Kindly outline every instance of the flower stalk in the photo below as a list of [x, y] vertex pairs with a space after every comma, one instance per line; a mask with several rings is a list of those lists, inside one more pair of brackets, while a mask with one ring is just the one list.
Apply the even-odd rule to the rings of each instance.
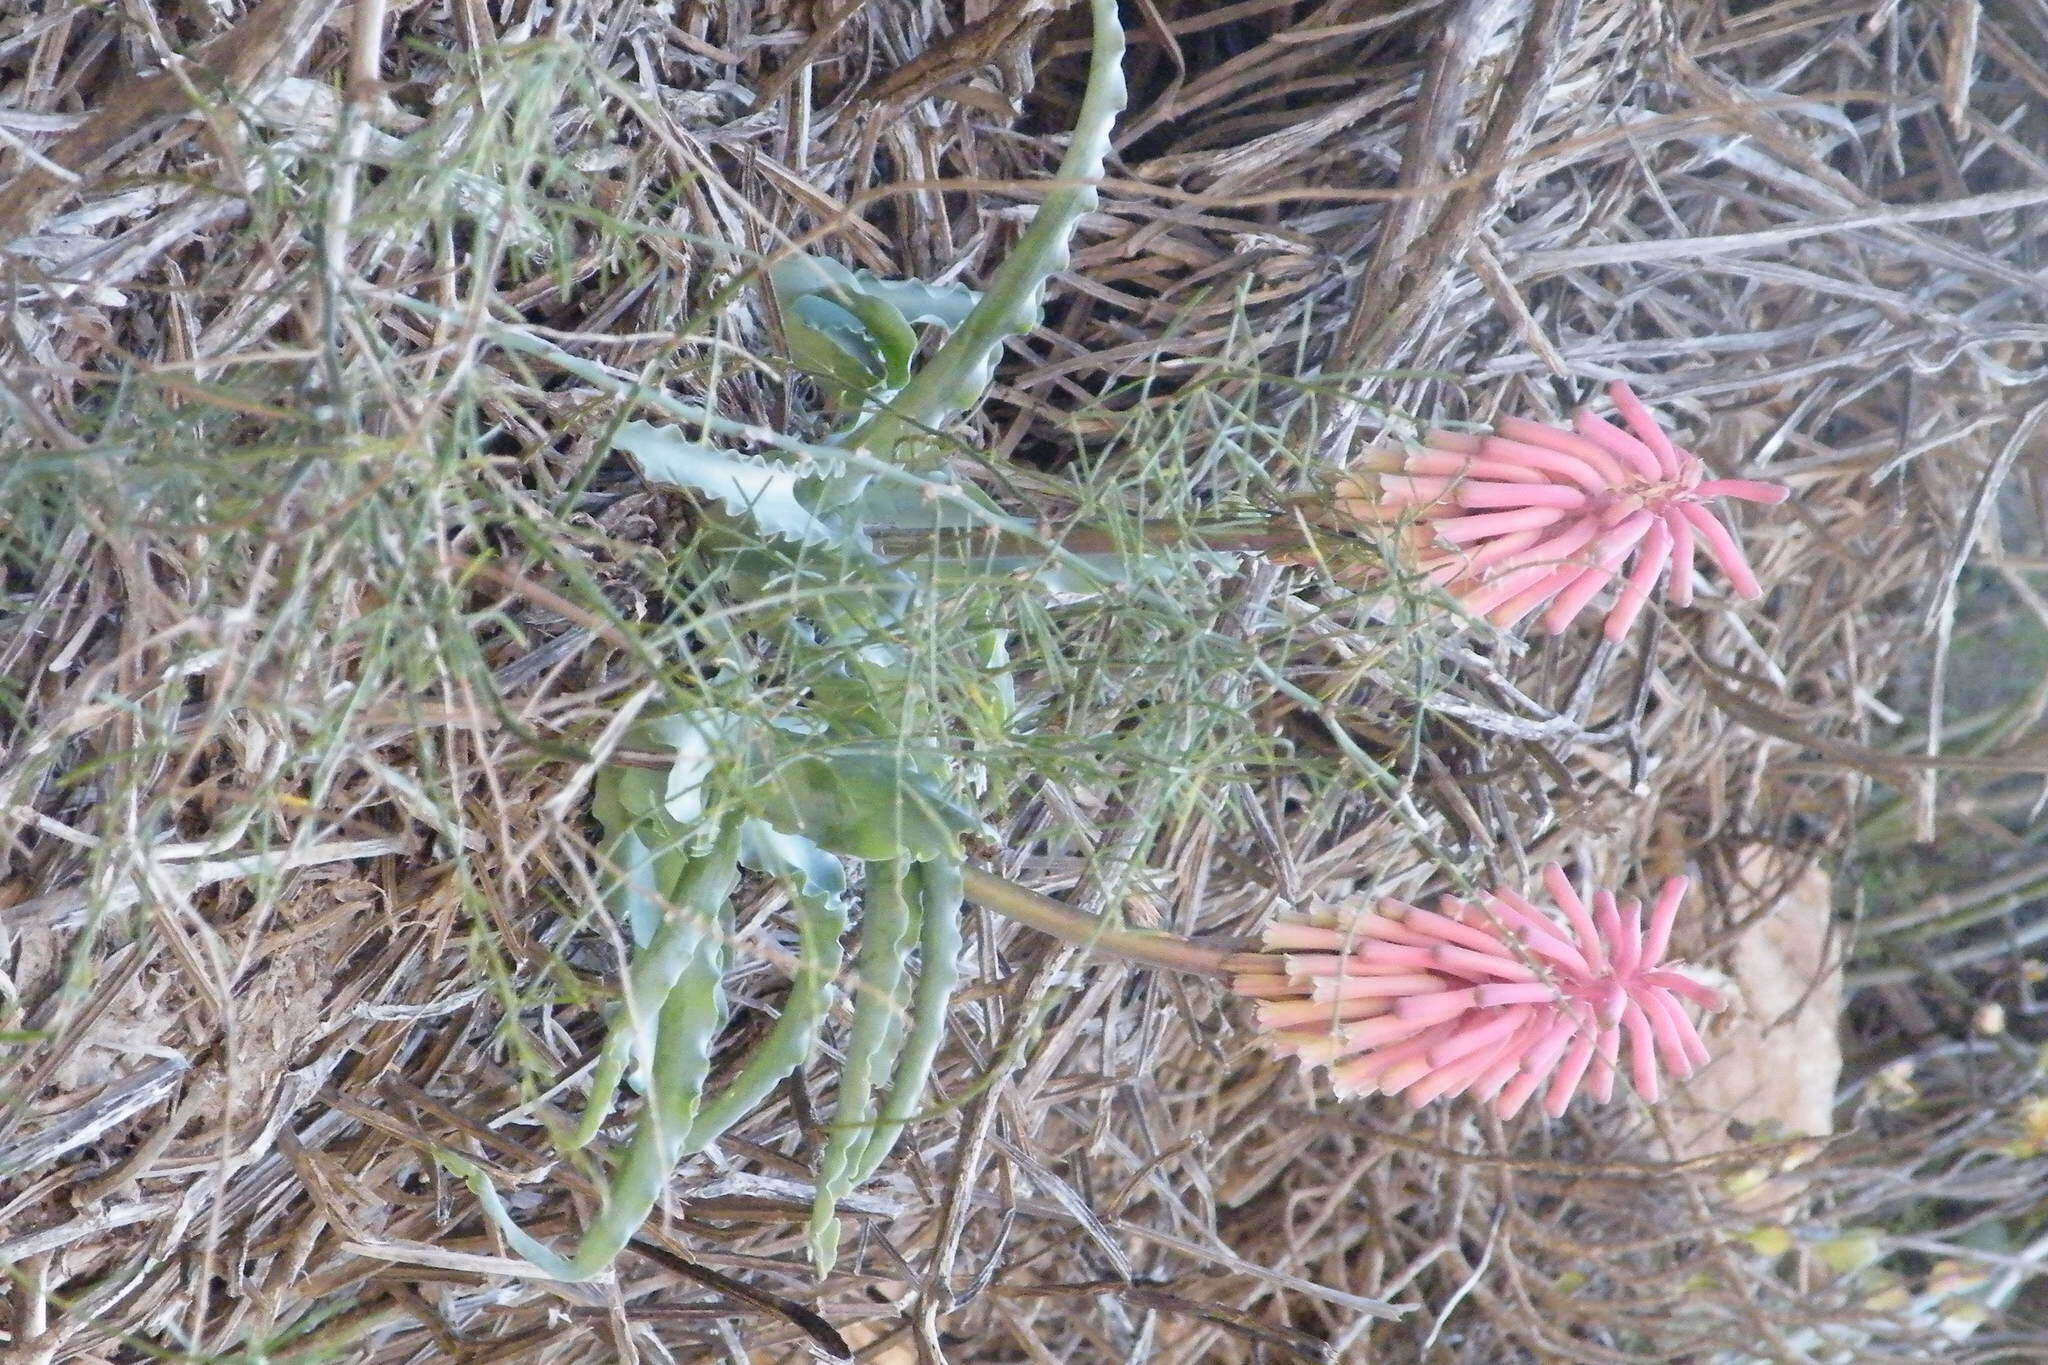
[[1133, 929], [1116, 925], [1106, 918], [1082, 911], [984, 870], [969, 866], [964, 871], [966, 897], [987, 909], [1082, 948], [1120, 958], [1139, 965], [1216, 978], [1229, 978], [1280, 972], [1280, 959], [1260, 951], [1239, 951], [1166, 931]]

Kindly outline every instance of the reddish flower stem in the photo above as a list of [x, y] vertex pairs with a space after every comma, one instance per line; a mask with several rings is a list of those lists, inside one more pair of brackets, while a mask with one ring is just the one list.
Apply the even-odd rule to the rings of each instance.
[[1126, 929], [1103, 917], [1087, 913], [971, 865], [963, 871], [967, 896], [983, 907], [1075, 945], [1146, 966], [1211, 977], [1277, 973], [1281, 964], [1275, 956], [1259, 952], [1239, 952], [1166, 931]]

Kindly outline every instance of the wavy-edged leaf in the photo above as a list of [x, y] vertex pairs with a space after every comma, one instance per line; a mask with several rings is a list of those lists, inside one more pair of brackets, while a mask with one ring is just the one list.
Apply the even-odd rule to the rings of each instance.
[[983, 822], [956, 802], [905, 751], [844, 748], [832, 752], [796, 754], [782, 762], [764, 782], [759, 804], [762, 817], [781, 831], [805, 836], [825, 850], [873, 861], [900, 857], [918, 861], [955, 854], [960, 836], [981, 831]]
[[878, 1114], [875, 1127], [852, 1166], [856, 1185], [870, 1177], [881, 1165], [921, 1107], [933, 1064], [944, 1040], [951, 1001], [961, 975], [961, 914], [964, 901], [962, 865], [959, 859], [936, 859], [909, 867], [905, 877], [905, 890], [912, 903], [919, 932], [919, 968], [900, 1045], [894, 1049], [896, 1060], [889, 1093]]
[[1059, 184], [1049, 192], [1021, 239], [992, 278], [985, 294], [940, 349], [879, 414], [843, 439], [842, 444], [863, 446], [883, 458], [900, 458], [900, 448], [970, 410], [985, 393], [1006, 340], [1038, 325], [1046, 283], [1069, 265], [1071, 236], [1081, 219], [1099, 203], [1095, 182], [1102, 176], [1116, 118], [1128, 100], [1121, 67], [1125, 44], [1115, 0], [1090, 0], [1093, 49], [1086, 87], [1067, 151], [1058, 169]]
[[828, 257], [797, 255], [777, 261], [770, 271], [771, 282], [784, 305], [804, 297], [826, 297], [844, 305], [850, 298], [863, 297], [886, 304], [908, 323], [958, 329], [982, 297], [979, 292], [958, 284], [937, 284], [915, 279], [884, 279], [865, 269], [851, 269]]
[[[613, 1024], [613, 1035], [629, 1041], [606, 1047], [605, 1058], [630, 1063], [632, 1078], [648, 1099], [619, 1165], [606, 1184], [597, 1215], [567, 1257], [521, 1229], [482, 1168], [452, 1152], [436, 1150], [437, 1161], [468, 1183], [492, 1223], [518, 1253], [559, 1280], [582, 1281], [602, 1273], [645, 1222], [665, 1188], [698, 1111], [710, 1050], [723, 1019], [722, 979], [731, 931], [729, 901], [738, 878], [739, 823], [726, 821], [711, 854], [689, 861], [668, 892], [659, 929], [627, 970], [623, 1011]], [[593, 1111], [601, 1124], [602, 1110], [594, 1096]]]
[[893, 1071], [902, 1039], [902, 1023], [910, 1003], [904, 991], [908, 958], [918, 938], [917, 906], [906, 893], [911, 864], [891, 858], [869, 864], [863, 891], [860, 944], [855, 966], [853, 1024], [845, 1045], [832, 1124], [820, 1159], [809, 1231], [814, 1259], [822, 1276], [835, 1261], [839, 1235], [837, 1205], [864, 1177], [859, 1165], [881, 1111], [874, 1096], [876, 1083]]
[[979, 296], [963, 287], [934, 285], [914, 280], [884, 280], [865, 270], [851, 270], [830, 258], [801, 256], [777, 262], [769, 277], [782, 309], [784, 329], [797, 365], [819, 381], [836, 405], [847, 407], [884, 402], [909, 382], [918, 344], [914, 324], [956, 328], [968, 316]]
[[866, 531], [897, 530], [927, 532], [982, 530], [1011, 519], [980, 487], [965, 483], [949, 483], [939, 475], [929, 475], [929, 487], [922, 488], [890, 480], [872, 480], [861, 485], [856, 497], [835, 505], [832, 510]]
[[784, 311], [783, 329], [796, 367], [815, 379], [827, 392], [831, 402], [841, 406], [854, 406], [884, 383], [888, 362], [876, 345], [866, 325], [858, 317], [830, 299], [814, 295], [793, 299]]
[[749, 820], [744, 828], [741, 857], [745, 864], [780, 881], [788, 893], [799, 936], [795, 974], [776, 1023], [754, 1048], [740, 1071], [720, 1094], [704, 1103], [682, 1147], [685, 1155], [702, 1150], [759, 1105], [780, 1081], [806, 1063], [815, 1047], [828, 1010], [830, 989], [842, 962], [840, 939], [848, 921], [844, 871], [839, 860], [806, 839], [777, 831], [760, 820]]
[[747, 520], [769, 535], [811, 544], [852, 545], [848, 532], [818, 518], [797, 496], [809, 476], [783, 466], [768, 464], [739, 453], [721, 450], [686, 437], [679, 429], [635, 421], [624, 424], [614, 439], [615, 446], [633, 455], [648, 481], [674, 485], [717, 499], [733, 517]]

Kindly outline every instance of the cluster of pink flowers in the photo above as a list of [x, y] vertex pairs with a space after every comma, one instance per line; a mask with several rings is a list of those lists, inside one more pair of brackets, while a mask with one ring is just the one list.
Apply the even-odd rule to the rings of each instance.
[[1675, 445], [1631, 389], [1617, 381], [1608, 390], [1628, 429], [1581, 408], [1570, 432], [1519, 418], [1503, 418], [1488, 435], [1432, 431], [1419, 451], [1367, 461], [1377, 471], [1376, 488], [1354, 476], [1338, 484], [1336, 509], [1355, 520], [1404, 524], [1422, 570], [1476, 615], [1507, 628], [1541, 607], [1544, 629], [1562, 631], [1618, 576], [1622, 587], [1606, 615], [1605, 636], [1618, 641], [1637, 618], [1668, 568], [1670, 601], [1680, 607], [1692, 601], [1696, 545], [1703, 548], [1744, 598], [1760, 597], [1762, 589], [1731, 532], [1704, 503], [1722, 497], [1776, 504], [1789, 492], [1781, 485], [1738, 479], [1708, 480], [1699, 457]]
[[1387, 898], [1376, 911], [1273, 923], [1264, 934], [1273, 970], [1238, 975], [1234, 989], [1257, 1000], [1258, 1022], [1272, 1045], [1309, 1063], [1326, 1065], [1338, 1096], [1399, 1093], [1417, 1107], [1434, 1099], [1470, 1092], [1510, 1118], [1547, 1084], [1544, 1108], [1559, 1116], [1582, 1086], [1603, 1103], [1611, 1097], [1625, 1040], [1632, 1082], [1646, 1101], [1659, 1098], [1659, 1066], [1682, 1078], [1707, 1060], [1707, 1051], [1682, 1002], [1718, 1011], [1722, 995], [1665, 958], [1686, 879], [1668, 880], [1645, 917], [1642, 903], [1601, 890], [1584, 899], [1554, 864], [1542, 876], [1565, 921], [1559, 924], [1517, 893], [1501, 887], [1472, 905], [1445, 896], [1437, 913]]

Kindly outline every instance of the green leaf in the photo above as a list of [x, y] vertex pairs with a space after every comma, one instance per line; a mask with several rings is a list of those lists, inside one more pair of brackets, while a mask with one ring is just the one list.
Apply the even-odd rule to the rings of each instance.
[[567, 1257], [521, 1229], [482, 1168], [453, 1152], [435, 1149], [439, 1163], [465, 1180], [502, 1236], [518, 1253], [559, 1280], [582, 1281], [602, 1273], [646, 1221], [664, 1191], [697, 1117], [712, 1048], [725, 1016], [722, 986], [732, 932], [730, 897], [739, 877], [740, 824], [727, 820], [707, 857], [685, 862], [666, 893], [660, 927], [626, 972], [623, 1008], [614, 1020], [593, 1085], [592, 1106], [569, 1145], [586, 1144], [602, 1122], [623, 1071], [649, 1099], [620, 1162], [606, 1183], [595, 1218]]
[[820, 1158], [809, 1230], [813, 1256], [821, 1276], [830, 1270], [836, 1255], [840, 1233], [836, 1205], [865, 1177], [859, 1166], [881, 1112], [874, 1095], [876, 1084], [894, 1069], [903, 1039], [902, 1022], [911, 1003], [905, 990], [908, 958], [919, 937], [918, 905], [908, 896], [906, 884], [911, 865], [901, 860], [878, 860], [867, 867], [853, 997], [853, 1025], [845, 1045], [832, 1124]]
[[731, 759], [744, 757], [742, 742], [743, 718], [730, 711], [702, 709], [685, 712], [668, 711], [649, 718], [634, 729], [634, 741], [649, 748], [671, 748], [677, 757], [661, 784], [661, 810], [667, 819], [688, 830], [702, 829], [707, 806], [708, 789], [721, 756]]
[[767, 534], [805, 543], [842, 545], [852, 543], [847, 532], [819, 519], [799, 500], [798, 492], [808, 476], [786, 467], [768, 464], [735, 452], [724, 451], [687, 438], [677, 429], [635, 421], [621, 427], [614, 444], [634, 456], [649, 482], [671, 484], [718, 499], [732, 516], [748, 521]]
[[961, 975], [961, 915], [964, 899], [961, 861], [943, 858], [912, 865], [905, 874], [905, 889], [917, 912], [913, 917], [919, 928], [919, 970], [902, 1042], [896, 1050], [895, 1068], [888, 1097], [882, 1106], [875, 1127], [852, 1166], [856, 1184], [869, 1178], [882, 1164], [920, 1108], [928, 1086], [932, 1067], [946, 1034], [948, 1012]]
[[901, 750], [871, 751], [846, 747], [835, 751], [797, 754], [785, 760], [763, 784], [760, 809], [762, 817], [784, 833], [800, 834], [828, 851], [869, 860], [907, 858], [917, 862], [957, 853], [958, 836], [983, 829], [979, 819], [949, 798], [934, 779]]
[[801, 255], [780, 260], [771, 268], [770, 279], [779, 297], [786, 302], [809, 296], [823, 296], [845, 305], [849, 299], [864, 298], [887, 304], [907, 322], [958, 329], [981, 298], [978, 292], [957, 284], [934, 284], [914, 279], [886, 280], [865, 269], [853, 270], [828, 257]]
[[836, 405], [854, 406], [883, 383], [887, 364], [862, 321], [840, 305], [820, 296], [808, 296], [794, 300], [784, 313], [784, 329], [795, 365], [820, 383]]
[[1067, 152], [1058, 169], [1059, 184], [1047, 195], [1022, 238], [990, 281], [987, 292], [953, 332], [945, 344], [882, 411], [840, 442], [906, 464], [931, 462], [903, 460], [903, 448], [972, 409], [986, 391], [1006, 340], [1038, 325], [1046, 283], [1071, 263], [1070, 242], [1077, 224], [1099, 203], [1095, 182], [1103, 175], [1116, 118], [1128, 101], [1121, 66], [1126, 44], [1114, 0], [1090, 0], [1093, 48], [1087, 82]]
[[707, 1100], [698, 1111], [681, 1149], [686, 1156], [702, 1150], [757, 1107], [783, 1079], [810, 1060], [828, 1011], [832, 985], [842, 965], [840, 938], [848, 923], [844, 871], [839, 861], [808, 840], [779, 832], [759, 820], [748, 820], [743, 830], [741, 860], [747, 865], [782, 882], [798, 925], [797, 968], [776, 1022], [723, 1092]]
[[[979, 486], [953, 483], [941, 475], [927, 476], [933, 491], [890, 480], [871, 480], [860, 485], [857, 497], [832, 507], [834, 512], [865, 531], [894, 530], [929, 532], [975, 530], [1008, 521], [1008, 516]], [[937, 491], [948, 487], [957, 497]]]
[[808, 839], [783, 832], [760, 820], [747, 820], [742, 831], [741, 860], [746, 866], [783, 880], [793, 898], [819, 905], [844, 920], [845, 871], [839, 860]]
[[865, 270], [854, 271], [827, 257], [798, 256], [775, 263], [769, 277], [782, 308], [784, 329], [797, 365], [823, 382], [836, 402], [846, 406], [883, 401], [909, 382], [918, 342], [913, 323], [956, 328], [970, 313], [979, 296], [963, 287], [933, 285], [914, 280], [884, 280]]

